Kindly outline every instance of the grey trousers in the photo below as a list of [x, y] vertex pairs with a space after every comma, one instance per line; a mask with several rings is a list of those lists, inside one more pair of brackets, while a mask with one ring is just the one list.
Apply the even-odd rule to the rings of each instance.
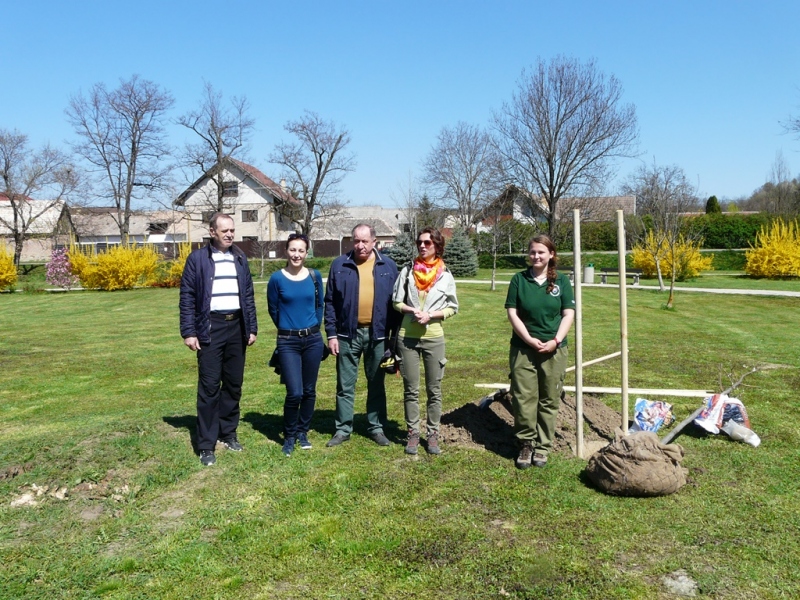
[[416, 433], [420, 432], [419, 388], [420, 384], [420, 362], [424, 365], [427, 402], [426, 410], [427, 416], [427, 436], [439, 431], [442, 408], [441, 382], [447, 360], [445, 356], [445, 338], [443, 337], [428, 339], [399, 338], [396, 349], [402, 358], [400, 369], [404, 386], [404, 409], [407, 428]]

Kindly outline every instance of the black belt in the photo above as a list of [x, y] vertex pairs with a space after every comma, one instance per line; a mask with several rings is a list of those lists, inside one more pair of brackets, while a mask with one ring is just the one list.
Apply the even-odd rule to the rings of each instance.
[[226, 321], [232, 321], [238, 319], [241, 315], [241, 311], [237, 311], [232, 313], [226, 313], [212, 312], [210, 316], [222, 319]]
[[306, 337], [319, 332], [321, 328], [317, 325], [309, 328], [296, 330], [290, 329], [278, 329], [278, 336], [289, 336]]

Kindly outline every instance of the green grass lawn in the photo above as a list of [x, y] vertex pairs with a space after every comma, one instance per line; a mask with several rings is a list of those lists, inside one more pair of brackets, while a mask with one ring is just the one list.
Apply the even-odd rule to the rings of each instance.
[[[275, 337], [265, 309], [264, 287], [258, 286], [261, 334], [248, 356], [240, 432], [244, 453], [220, 452], [215, 467], [202, 468], [191, 444], [195, 410], [196, 360], [178, 336], [177, 289], [141, 289], [124, 293], [0, 294], [0, 556], [0, 598], [620, 598], [668, 598], [660, 577], [684, 568], [709, 598], [799, 598], [797, 565], [800, 560], [800, 437], [796, 423], [800, 382], [800, 299], [678, 294], [674, 310], [664, 310], [665, 294], [649, 291], [629, 294], [630, 382], [633, 387], [723, 388], [748, 365], [769, 363], [783, 366], [751, 375], [738, 392], [763, 443], [758, 449], [690, 428], [680, 437], [691, 482], [674, 496], [647, 499], [613, 498], [595, 490], [581, 477], [585, 462], [557, 454], [545, 469], [515, 470], [511, 459], [486, 451], [446, 446], [441, 457], [407, 457], [399, 444], [382, 449], [364, 437], [365, 422], [360, 414], [352, 441], [332, 450], [323, 447], [334, 429], [334, 361], [323, 362], [311, 439], [315, 449], [285, 458], [280, 451], [283, 388], [267, 365]], [[509, 328], [504, 313], [505, 285], [493, 294], [485, 284], [460, 284], [461, 313], [446, 323], [449, 362], [444, 387], [446, 411], [481, 397], [473, 383], [506, 381]], [[616, 289], [585, 288], [584, 354], [586, 359], [614, 352], [620, 343]], [[400, 442], [403, 426], [400, 378], [388, 378], [390, 437]], [[586, 385], [618, 385], [618, 360], [586, 368]], [[47, 488], [35, 506], [10, 506], [34, 485]], [[679, 420], [699, 406], [699, 399], [673, 399]], [[65, 486], [69, 493], [63, 501], [48, 494]], [[364, 413], [364, 387], [360, 381], [357, 408]]]

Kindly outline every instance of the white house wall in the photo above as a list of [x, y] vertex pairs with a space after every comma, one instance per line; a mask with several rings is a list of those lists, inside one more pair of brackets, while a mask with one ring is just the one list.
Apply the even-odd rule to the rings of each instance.
[[[292, 229], [277, 220], [273, 205], [273, 195], [265, 188], [254, 189], [255, 182], [250, 176], [241, 181], [242, 173], [237, 174], [227, 170], [224, 173], [224, 180], [238, 181], [238, 197], [224, 197], [224, 212], [233, 217], [235, 228], [235, 241], [241, 241], [245, 236], [267, 241], [284, 239]], [[207, 179], [202, 186], [187, 196], [184, 203], [186, 213], [191, 217], [188, 233], [192, 242], [198, 242], [209, 236], [207, 222], [202, 222], [202, 212], [215, 209], [217, 194], [217, 188], [213, 180]], [[242, 222], [242, 211], [258, 210], [258, 222]]]

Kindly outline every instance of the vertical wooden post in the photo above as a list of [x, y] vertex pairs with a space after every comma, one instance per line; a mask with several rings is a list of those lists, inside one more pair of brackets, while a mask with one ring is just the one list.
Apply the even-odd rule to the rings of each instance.
[[626, 244], [623, 211], [617, 209], [618, 241], [619, 269], [620, 322], [621, 360], [621, 364], [622, 430], [627, 436], [628, 428], [628, 345], [627, 312], [626, 267], [625, 258]]
[[574, 239], [573, 248], [574, 260], [573, 258], [575, 313], [575, 329], [575, 360], [576, 394], [576, 453], [579, 458], [584, 459], [583, 412], [583, 372], [582, 349], [582, 319], [581, 254], [580, 211], [574, 208], [573, 213]]

